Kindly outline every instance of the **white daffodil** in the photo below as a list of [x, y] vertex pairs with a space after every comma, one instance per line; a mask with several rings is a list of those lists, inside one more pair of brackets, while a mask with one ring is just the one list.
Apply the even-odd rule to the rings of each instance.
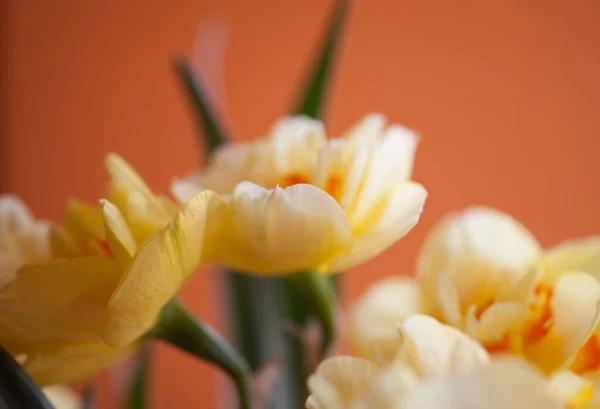
[[203, 189], [210, 189], [222, 195], [224, 207], [221, 217], [224, 240], [216, 259], [220, 264], [243, 271], [265, 275], [293, 273], [309, 269], [318, 269], [325, 273], [339, 272], [352, 267], [380, 253], [410, 231], [419, 219], [427, 193], [422, 186], [410, 180], [418, 137], [411, 131], [395, 124], [386, 128], [385, 119], [379, 115], [369, 115], [340, 138], [326, 140], [323, 123], [304, 117], [283, 118], [273, 127], [267, 139], [247, 143], [227, 145], [214, 154], [206, 171], [174, 183], [173, 192], [180, 201], [185, 202]]

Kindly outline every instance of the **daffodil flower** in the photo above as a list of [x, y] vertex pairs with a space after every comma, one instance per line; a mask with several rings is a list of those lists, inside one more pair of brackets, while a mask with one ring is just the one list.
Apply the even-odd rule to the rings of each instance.
[[309, 379], [308, 384], [311, 394], [307, 402], [307, 409], [368, 409], [479, 408], [493, 409], [519, 408], [561, 408], [562, 401], [554, 394], [547, 391], [547, 380], [532, 367], [522, 360], [506, 360], [491, 361], [487, 352], [477, 342], [454, 328], [441, 324], [431, 317], [415, 315], [407, 319], [400, 327], [400, 340], [397, 357], [391, 363], [380, 365], [366, 359], [350, 357], [334, 357], [323, 362]]
[[191, 200], [177, 212], [163, 199], [155, 197], [137, 174], [119, 156], [111, 155], [106, 160], [111, 179], [108, 195], [98, 208], [73, 201], [68, 207], [63, 224], [55, 227], [51, 235], [54, 257], [47, 260], [34, 260], [20, 268], [16, 276], [0, 293], [0, 342], [14, 355], [25, 354], [24, 367], [39, 384], [65, 383], [81, 379], [134, 351], [142, 335], [153, 326], [162, 307], [173, 298], [184, 283], [206, 256], [204, 240], [207, 215], [216, 195], [206, 190]]
[[310, 269], [319, 269], [324, 273], [335, 273], [357, 265], [378, 254], [406, 234], [418, 221], [427, 193], [422, 186], [410, 180], [417, 138], [413, 132], [396, 125], [385, 128], [385, 119], [379, 115], [369, 115], [339, 139], [327, 140], [322, 122], [303, 117], [284, 118], [275, 125], [266, 139], [248, 143], [228, 145], [216, 152], [206, 172], [195, 174], [173, 185], [173, 193], [183, 203], [199, 192], [209, 188], [221, 195], [224, 205], [220, 217], [225, 244], [215, 252], [215, 260], [226, 267], [266, 275], [293, 273]]
[[444, 220], [428, 235], [417, 263], [417, 279], [396, 279], [376, 285], [357, 305], [352, 312], [352, 333], [362, 354], [380, 362], [389, 361], [394, 343], [390, 328], [373, 331], [369, 325], [380, 320], [401, 322], [412, 313], [426, 313], [460, 329], [480, 341], [489, 352], [497, 354], [509, 353], [523, 355], [547, 373], [568, 369], [578, 374], [597, 371], [600, 367], [600, 356], [598, 319], [598, 304], [600, 300], [600, 284], [596, 278], [600, 267], [600, 240], [594, 238], [572, 241], [544, 251], [531, 233], [509, 216], [490, 208], [471, 208]]

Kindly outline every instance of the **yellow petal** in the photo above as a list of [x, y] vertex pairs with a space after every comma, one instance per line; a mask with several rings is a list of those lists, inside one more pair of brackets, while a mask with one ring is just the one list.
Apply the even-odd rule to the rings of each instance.
[[442, 324], [433, 318], [425, 315], [415, 314], [407, 319], [399, 327], [403, 340], [402, 348], [397, 358], [411, 367], [415, 373], [425, 379], [437, 379], [452, 374], [470, 371], [485, 365], [489, 363], [489, 356], [480, 344], [455, 328]]
[[113, 255], [119, 264], [120, 268], [124, 270], [128, 267], [137, 249], [137, 245], [126, 222], [118, 208], [107, 200], [102, 200], [101, 202], [105, 226], [107, 240]]
[[80, 343], [78, 344], [65, 344], [61, 346], [54, 346], [48, 350], [30, 354], [23, 367], [40, 386], [59, 384], [66, 384], [86, 379], [100, 370], [116, 363], [133, 352], [136, 346], [132, 345], [126, 348], [113, 348], [101, 343]]
[[[417, 273], [426, 294], [436, 294], [435, 288], [438, 283], [438, 277], [442, 274], [446, 275], [456, 288], [463, 310], [472, 304], [480, 304], [487, 301], [499, 283], [508, 280], [513, 283], [534, 266], [541, 251], [540, 246], [532, 235], [520, 224], [509, 216], [493, 209], [476, 207], [450, 216], [437, 225], [427, 237], [417, 263]], [[436, 300], [426, 300], [435, 310]]]
[[374, 364], [369, 361], [363, 359], [351, 357], [336, 357], [327, 359], [320, 364], [314, 374], [308, 378], [308, 388], [311, 394], [307, 402], [307, 408], [312, 409], [343, 409], [349, 407], [351, 402], [358, 396], [379, 373], [379, 368]]
[[594, 394], [594, 386], [592, 382], [569, 371], [560, 371], [551, 375], [548, 386], [548, 391], [558, 398], [568, 407], [582, 407], [578, 405], [584, 405], [590, 401]]
[[483, 409], [562, 409], [562, 402], [545, 391], [546, 381], [534, 368], [523, 362], [512, 360], [502, 360], [460, 375], [446, 377], [433, 382], [425, 382], [416, 386], [413, 390], [402, 409], [470, 409], [474, 408]]
[[164, 305], [177, 294], [181, 287], [206, 256], [204, 252], [205, 231], [211, 209], [219, 205], [219, 198], [214, 192], [204, 191], [186, 204], [172, 223], [153, 236], [139, 248], [121, 281], [108, 301], [109, 316], [104, 334], [104, 338], [107, 344], [117, 347], [126, 345], [139, 337], [152, 326], [158, 314]]
[[81, 403], [78, 397], [71, 389], [59, 385], [56, 385], [43, 388], [42, 391], [48, 399], [55, 409], [80, 409]]
[[588, 238], [570, 240], [551, 248], [544, 252], [543, 259], [543, 265], [547, 270], [543, 280], [552, 282], [566, 272], [575, 271], [585, 272], [592, 275], [600, 280], [600, 237], [590, 237]]
[[231, 224], [228, 230], [228, 242], [219, 249], [219, 261], [228, 267], [253, 273], [270, 275], [292, 273], [317, 268], [339, 254], [350, 238], [350, 229], [345, 214], [332, 197], [314, 186], [301, 184], [282, 189], [267, 190], [249, 182], [245, 182], [238, 185], [229, 205], [231, 217]]
[[136, 191], [150, 199], [154, 197], [151, 191], [142, 179], [133, 168], [129, 165], [117, 154], [112, 153], [106, 156], [105, 165], [111, 177], [111, 182], [115, 184], [123, 187], [129, 191]]
[[396, 328], [396, 323], [403, 322], [408, 316], [421, 311], [421, 295], [420, 288], [414, 279], [406, 277], [392, 277], [380, 281], [371, 287], [352, 309], [350, 318], [352, 339], [363, 357], [378, 363], [390, 363], [394, 358], [399, 348], [401, 339]]
[[562, 275], [556, 283], [550, 305], [553, 316], [553, 323], [549, 332], [541, 341], [528, 347], [525, 352], [529, 358], [545, 371], [550, 372], [568, 364], [574, 357], [578, 349], [584, 345], [595, 329], [599, 319], [598, 304], [600, 300], [600, 283], [593, 277], [587, 274], [578, 272], [573, 272]]
[[72, 199], [67, 204], [63, 221], [64, 227], [73, 234], [83, 238], [92, 237], [101, 240], [105, 240], [105, 235], [101, 209], [97, 207], [89, 205], [80, 201]]
[[42, 347], [44, 343], [61, 341], [100, 341], [102, 328], [106, 319], [106, 310], [108, 298], [119, 281], [120, 273], [117, 264], [112, 260], [99, 257], [53, 260], [45, 264], [24, 266], [19, 272], [17, 276], [0, 294], [0, 342], [14, 353], [28, 353]]
[[328, 268], [328, 272], [339, 272], [355, 266], [377, 255], [408, 233], [416, 224], [417, 224], [428, 192], [422, 186], [413, 182], [401, 182], [392, 189], [379, 203], [376, 209], [372, 210], [371, 218], [361, 226], [352, 226], [353, 236], [349, 246]]

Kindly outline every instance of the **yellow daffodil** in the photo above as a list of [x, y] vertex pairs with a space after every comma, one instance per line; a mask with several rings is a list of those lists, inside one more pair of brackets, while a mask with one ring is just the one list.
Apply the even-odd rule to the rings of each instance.
[[192, 199], [177, 213], [166, 200], [155, 197], [137, 174], [119, 156], [111, 155], [106, 160], [111, 179], [108, 195], [99, 208], [72, 201], [67, 209], [63, 224], [55, 227], [51, 235], [54, 257], [44, 262], [21, 266], [16, 277], [0, 293], [0, 341], [12, 354], [25, 354], [24, 367], [39, 384], [64, 383], [84, 378], [101, 368], [131, 352], [139, 339], [154, 323], [161, 308], [171, 299], [207, 254], [204, 239], [208, 211], [216, 195], [207, 191]]
[[283, 274], [318, 268], [325, 273], [334, 273], [350, 268], [378, 254], [406, 234], [418, 221], [426, 196], [423, 186], [410, 181], [417, 138], [413, 132], [396, 125], [385, 128], [385, 119], [379, 115], [369, 115], [339, 139], [327, 140], [322, 122], [304, 117], [284, 118], [275, 125], [266, 139], [248, 143], [228, 145], [216, 152], [207, 171], [174, 183], [173, 192], [183, 202], [204, 189], [210, 189], [222, 195], [223, 207], [220, 217], [225, 240], [215, 254], [215, 260], [224, 266], [260, 274]]
[[[355, 308], [352, 315], [352, 332], [361, 353], [371, 358], [378, 356], [380, 361], [389, 361], [394, 342], [389, 329], [376, 331], [369, 328], [369, 323], [384, 319], [388, 322], [395, 320], [401, 322], [410, 314], [419, 312], [429, 314], [468, 333], [479, 341], [492, 353], [510, 353], [523, 355], [547, 373], [569, 368], [578, 374], [600, 370], [600, 355], [598, 319], [598, 304], [600, 300], [600, 284], [596, 277], [600, 269], [600, 240], [594, 238], [572, 241], [544, 251], [530, 232], [509, 216], [489, 208], [473, 208], [444, 219], [427, 237], [417, 264], [417, 279], [394, 280], [395, 285], [381, 284], [373, 288]], [[412, 298], [405, 294], [416, 294]]]
[[48, 236], [49, 226], [46, 222], [34, 220], [29, 210], [19, 197], [12, 195], [0, 195], [0, 288], [4, 287], [7, 283], [13, 280], [19, 267], [27, 263], [41, 262], [50, 257], [50, 249]]
[[427, 316], [415, 315], [408, 318], [400, 328], [397, 359], [388, 364], [380, 366], [366, 359], [347, 357], [334, 357], [323, 362], [309, 379], [308, 384], [311, 395], [307, 402], [307, 409], [382, 409], [471, 408], [501, 409], [512, 408], [561, 408], [561, 399], [546, 391], [547, 381], [523, 360], [505, 360], [491, 361], [486, 351], [475, 341], [452, 327], [446, 326]]

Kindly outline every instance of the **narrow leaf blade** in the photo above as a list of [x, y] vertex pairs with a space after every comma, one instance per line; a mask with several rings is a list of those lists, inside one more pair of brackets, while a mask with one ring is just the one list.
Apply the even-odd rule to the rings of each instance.
[[188, 97], [195, 115], [202, 138], [201, 142], [207, 147], [207, 153], [212, 152], [228, 140], [223, 126], [209, 100], [208, 96], [202, 84], [202, 80], [198, 73], [195, 73], [188, 62], [181, 58], [174, 61], [174, 68], [179, 79]]
[[323, 106], [329, 83], [330, 73], [339, 43], [347, 12], [349, 0], [338, 0], [332, 15], [327, 32], [323, 40], [317, 59], [314, 61], [311, 73], [303, 89], [301, 97], [295, 110], [297, 114], [305, 115], [315, 118], [321, 118], [323, 112]]

